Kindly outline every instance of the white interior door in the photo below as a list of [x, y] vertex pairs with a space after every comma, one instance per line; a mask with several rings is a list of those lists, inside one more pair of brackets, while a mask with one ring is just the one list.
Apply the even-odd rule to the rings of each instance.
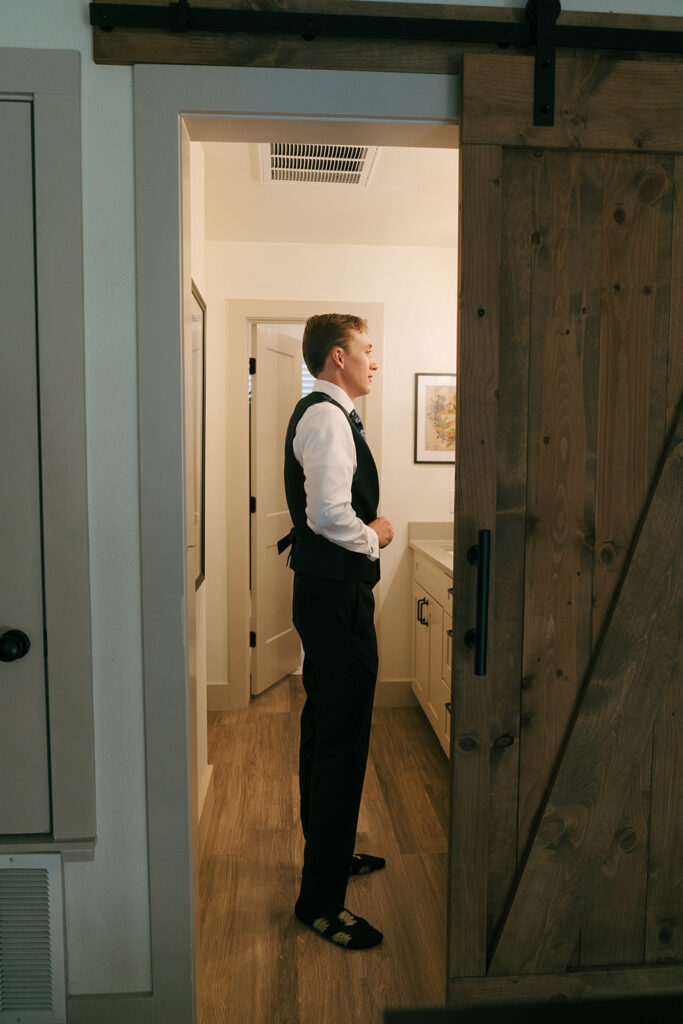
[[255, 500], [255, 510], [251, 517], [251, 590], [252, 606], [251, 629], [255, 637], [251, 665], [251, 695], [260, 693], [296, 669], [300, 661], [300, 642], [291, 620], [292, 572], [287, 566], [285, 556], [278, 555], [276, 542], [290, 530], [291, 522], [285, 496], [283, 473], [284, 443], [288, 423], [295, 404], [301, 396], [302, 341], [283, 333], [273, 326], [259, 324], [255, 326], [252, 350], [256, 360], [256, 373], [252, 376], [251, 419], [252, 426], [251, 449], [252, 495]]
[[[0, 100], [0, 308], [2, 312], [2, 360], [0, 370], [0, 560], [0, 646], [2, 650], [0, 666], [0, 834], [48, 833], [51, 829], [43, 613], [40, 469], [36, 346], [31, 103]], [[28, 638], [30, 645], [25, 654], [21, 633]]]

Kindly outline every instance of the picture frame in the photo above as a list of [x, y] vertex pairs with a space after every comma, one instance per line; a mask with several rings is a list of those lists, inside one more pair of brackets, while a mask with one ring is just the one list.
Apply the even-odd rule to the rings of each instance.
[[438, 373], [431, 374], [417, 373], [415, 377], [415, 409], [414, 462], [432, 464], [455, 464], [456, 399], [456, 374]]
[[195, 556], [194, 567], [194, 585], [196, 591], [205, 579], [205, 523], [206, 519], [205, 498], [206, 402], [206, 305], [196, 284], [192, 281], [191, 319], [192, 323], [192, 379], [191, 390], [192, 398], [193, 450], [192, 454], [193, 472], [193, 521], [190, 525]]

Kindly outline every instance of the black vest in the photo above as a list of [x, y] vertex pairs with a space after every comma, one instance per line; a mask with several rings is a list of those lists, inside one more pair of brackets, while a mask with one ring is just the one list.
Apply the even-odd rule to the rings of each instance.
[[293, 524], [290, 563], [296, 573], [337, 580], [367, 581], [374, 585], [379, 579], [379, 560], [372, 560], [365, 555], [350, 551], [312, 531], [307, 524], [304, 472], [293, 451], [293, 443], [298, 423], [309, 407], [322, 402], [330, 402], [342, 410], [349, 421], [356, 450], [356, 470], [352, 481], [351, 504], [357, 516], [366, 524], [377, 518], [377, 507], [379, 499], [379, 482], [376, 466], [369, 448], [358, 429], [340, 404], [323, 392], [312, 392], [297, 403], [289, 423], [285, 444], [285, 464], [284, 469], [286, 497]]

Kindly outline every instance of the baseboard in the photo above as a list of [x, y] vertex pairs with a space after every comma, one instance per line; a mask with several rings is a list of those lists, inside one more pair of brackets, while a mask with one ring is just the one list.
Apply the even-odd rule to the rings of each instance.
[[209, 764], [203, 791], [203, 795], [200, 791], [199, 798], [199, 842], [200, 858], [203, 852], [214, 802], [214, 766]]
[[375, 708], [386, 707], [400, 707], [417, 706], [417, 701], [412, 691], [410, 680], [378, 680], [376, 690], [374, 704]]
[[230, 688], [228, 682], [209, 682], [207, 685], [207, 710], [224, 710], [228, 709], [232, 706], [230, 702]]

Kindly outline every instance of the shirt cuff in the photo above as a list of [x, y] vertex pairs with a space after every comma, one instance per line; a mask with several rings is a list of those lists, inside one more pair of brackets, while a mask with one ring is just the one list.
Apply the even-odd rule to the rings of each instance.
[[370, 526], [366, 526], [368, 538], [368, 543], [370, 550], [368, 557], [372, 560], [378, 560], [380, 556], [379, 538], [375, 531]]

